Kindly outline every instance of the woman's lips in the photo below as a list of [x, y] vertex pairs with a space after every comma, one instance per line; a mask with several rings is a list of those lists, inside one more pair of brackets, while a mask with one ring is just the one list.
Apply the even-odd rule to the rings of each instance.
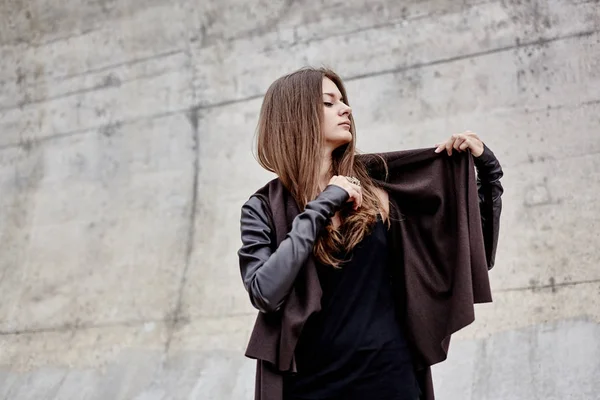
[[346, 122], [341, 123], [339, 125], [343, 127], [345, 127], [349, 129], [351, 128], [351, 127], [350, 123]]

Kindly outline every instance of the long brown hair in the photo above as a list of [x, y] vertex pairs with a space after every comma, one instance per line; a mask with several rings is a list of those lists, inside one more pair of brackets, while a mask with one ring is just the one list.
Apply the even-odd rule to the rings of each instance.
[[[321, 122], [323, 118], [322, 85], [324, 76], [336, 84], [348, 106], [349, 104], [347, 94], [341, 78], [332, 70], [324, 68], [304, 68], [280, 78], [271, 84], [266, 93], [262, 105], [257, 130], [257, 159], [262, 167], [276, 174], [295, 199], [300, 210], [303, 210], [308, 202], [316, 198], [319, 193], [319, 171], [321, 164], [323, 137], [321, 130]], [[345, 255], [351, 251], [364, 237], [376, 222], [380, 207], [380, 202], [375, 192], [375, 185], [364, 166], [355, 156], [355, 146], [356, 136], [354, 118], [350, 114], [352, 141], [337, 148], [332, 154], [331, 175], [356, 176], [361, 182], [363, 201], [360, 210], [354, 211], [349, 204], [340, 209], [341, 225], [337, 228], [330, 222], [318, 239], [314, 247], [314, 254], [321, 263], [336, 267], [340, 267]]]

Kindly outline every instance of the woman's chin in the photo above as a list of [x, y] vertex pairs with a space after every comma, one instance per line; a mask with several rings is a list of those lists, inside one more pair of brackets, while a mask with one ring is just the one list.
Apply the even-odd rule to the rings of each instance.
[[352, 136], [350, 135], [349, 137], [345, 138], [341, 138], [338, 140], [334, 142], [334, 146], [333, 147], [337, 149], [348, 144], [352, 142]]
[[342, 140], [343, 143], [341, 144], [347, 144], [351, 142], [352, 142], [353, 138], [352, 133], [348, 131], [344, 136]]
[[345, 130], [342, 132], [336, 132], [336, 134], [329, 137], [326, 137], [326, 141], [327, 145], [331, 148], [337, 148], [345, 145], [352, 142], [353, 137], [350, 131]]

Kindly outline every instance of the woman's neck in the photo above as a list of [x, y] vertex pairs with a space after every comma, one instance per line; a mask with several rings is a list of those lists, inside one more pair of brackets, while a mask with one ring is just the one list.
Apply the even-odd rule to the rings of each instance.
[[331, 151], [326, 151], [323, 155], [320, 168], [319, 175], [319, 186], [320, 190], [324, 190], [328, 184], [332, 176], [331, 165], [332, 167], [332, 162]]

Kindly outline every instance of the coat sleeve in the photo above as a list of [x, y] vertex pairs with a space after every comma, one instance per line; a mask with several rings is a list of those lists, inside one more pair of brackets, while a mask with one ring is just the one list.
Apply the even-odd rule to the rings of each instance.
[[503, 188], [500, 181], [503, 175], [503, 173], [500, 163], [492, 151], [484, 144], [484, 152], [478, 157], [474, 157], [475, 166], [477, 170], [477, 182], [480, 210], [488, 270], [494, 266], [499, 234], [500, 222], [500, 218], [502, 207], [502, 200]]
[[343, 188], [330, 184], [317, 198], [307, 204], [305, 210], [294, 218], [291, 229], [287, 234], [284, 240], [275, 248], [275, 236], [270, 224], [269, 211], [266, 205], [256, 196], [251, 197], [242, 207], [241, 214], [241, 234], [242, 246], [238, 252], [240, 269], [244, 285], [249, 294], [251, 303], [260, 311], [266, 313], [279, 310], [292, 288], [296, 276], [312, 252], [314, 243], [319, 234], [336, 211], [349, 197], [348, 193]]

